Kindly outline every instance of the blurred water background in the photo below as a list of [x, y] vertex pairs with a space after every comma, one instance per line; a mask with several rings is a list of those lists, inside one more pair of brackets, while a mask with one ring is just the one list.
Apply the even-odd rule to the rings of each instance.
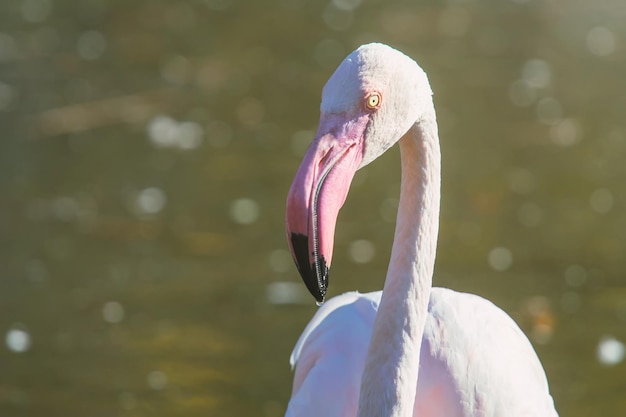
[[[415, 58], [431, 77], [440, 126], [443, 157], [443, 193], [439, 250], [434, 284], [480, 294], [508, 311], [530, 337], [545, 367], [560, 416], [623, 416], [626, 409], [626, 209], [626, 3], [621, 0], [580, 1], [552, 0], [178, 0], [5, 0], [0, 3], [0, 416], [282, 416], [289, 397], [292, 375], [287, 361], [290, 351], [316, 306], [297, 276], [284, 239], [284, 201], [291, 180], [316, 127], [321, 87], [342, 58], [361, 43], [385, 41]], [[357, 176], [338, 224], [330, 293], [381, 289], [391, 245], [400, 178], [398, 152], [394, 149]]]

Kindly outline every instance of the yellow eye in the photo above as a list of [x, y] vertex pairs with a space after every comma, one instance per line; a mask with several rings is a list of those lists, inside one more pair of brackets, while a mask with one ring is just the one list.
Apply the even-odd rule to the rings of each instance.
[[376, 109], [380, 106], [381, 102], [381, 97], [379, 93], [370, 93], [366, 98], [366, 107], [371, 110], [375, 110]]

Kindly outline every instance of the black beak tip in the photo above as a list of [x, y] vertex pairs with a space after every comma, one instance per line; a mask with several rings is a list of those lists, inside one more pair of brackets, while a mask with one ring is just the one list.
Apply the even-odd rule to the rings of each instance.
[[317, 302], [319, 304], [324, 303], [328, 285], [329, 270], [323, 257], [322, 256], [319, 263], [321, 267], [321, 272], [319, 275], [317, 269], [314, 264], [312, 270], [307, 279], [303, 275], [303, 279], [307, 287]]
[[[328, 285], [329, 269], [324, 258], [320, 257], [318, 261], [311, 264], [308, 243], [308, 236], [297, 233], [291, 233], [290, 236], [292, 251], [297, 268], [306, 287], [318, 303], [324, 303]], [[320, 271], [317, 270], [317, 265], [319, 265]]]

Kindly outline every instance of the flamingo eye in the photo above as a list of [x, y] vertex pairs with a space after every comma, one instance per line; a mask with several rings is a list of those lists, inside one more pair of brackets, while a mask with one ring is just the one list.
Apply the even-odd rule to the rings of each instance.
[[378, 93], [371, 93], [366, 97], [365, 102], [367, 109], [371, 110], [375, 110], [380, 107], [381, 101], [381, 95]]

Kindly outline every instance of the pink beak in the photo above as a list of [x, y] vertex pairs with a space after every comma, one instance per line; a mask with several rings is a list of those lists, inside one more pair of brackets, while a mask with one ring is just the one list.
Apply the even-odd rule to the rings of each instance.
[[317, 133], [305, 155], [303, 161], [298, 170], [287, 197], [286, 220], [287, 237], [292, 255], [302, 279], [310, 292], [319, 303], [323, 302], [327, 291], [329, 271], [332, 255], [335, 225], [339, 211], [344, 203], [352, 180], [363, 159], [365, 132], [369, 118], [367, 114], [362, 114], [348, 120], [342, 115], [322, 116]]

